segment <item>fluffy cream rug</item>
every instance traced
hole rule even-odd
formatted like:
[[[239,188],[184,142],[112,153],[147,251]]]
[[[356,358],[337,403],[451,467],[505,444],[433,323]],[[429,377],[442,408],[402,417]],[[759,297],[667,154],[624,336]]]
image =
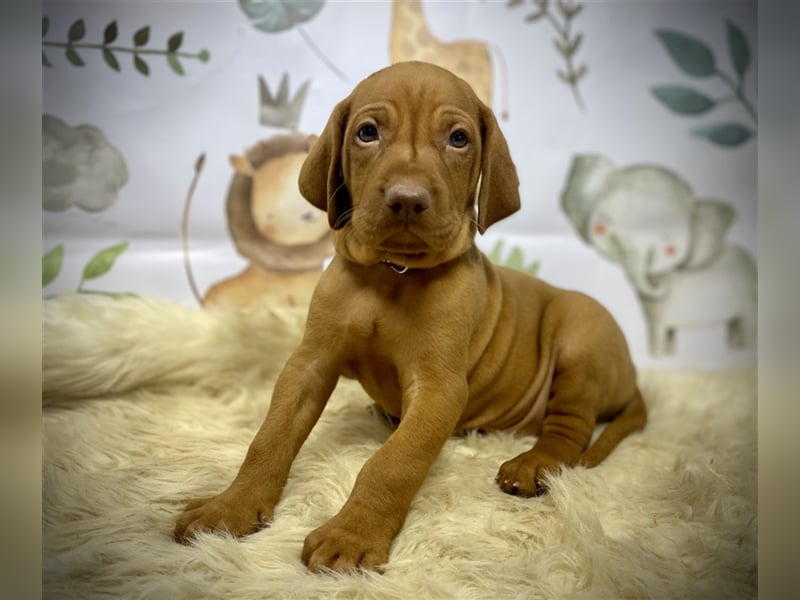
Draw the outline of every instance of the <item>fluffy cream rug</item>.
[[[179,546],[170,539],[174,522],[187,499],[220,492],[230,481],[266,411],[276,374],[302,332],[303,314],[295,311],[205,312],[155,300],[64,297],[44,302],[43,409],[43,595],[50,598],[477,598],[744,598],[756,595],[756,370],[754,365],[716,373],[642,372],[639,379],[651,411],[646,431],[629,438],[599,468],[567,470],[553,480],[549,495],[531,500],[504,495],[493,482],[498,464],[531,446],[533,438],[517,439],[504,434],[470,435],[449,440],[413,504],[405,526],[395,542],[386,574],[311,575],[299,559],[304,536],[335,513],[344,501],[362,464],[391,433],[358,386],[343,380],[295,463],[272,527],[242,540],[204,534],[192,547]]]

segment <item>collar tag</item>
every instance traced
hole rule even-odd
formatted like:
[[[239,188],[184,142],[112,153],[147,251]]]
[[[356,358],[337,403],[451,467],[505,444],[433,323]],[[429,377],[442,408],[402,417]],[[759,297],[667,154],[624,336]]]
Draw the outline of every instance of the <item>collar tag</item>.
[[[404,274],[409,270],[409,266],[403,266],[399,265],[387,260],[383,260],[381,263],[389,267],[395,272],[399,274]]]

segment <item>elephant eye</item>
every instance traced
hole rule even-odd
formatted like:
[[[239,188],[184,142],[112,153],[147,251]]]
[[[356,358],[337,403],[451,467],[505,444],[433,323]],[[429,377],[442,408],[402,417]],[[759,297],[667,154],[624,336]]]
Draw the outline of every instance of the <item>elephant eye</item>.
[[[357,136],[359,140],[365,143],[373,142],[378,140],[379,138],[378,130],[376,126],[371,124],[367,124],[360,127],[357,132]]]

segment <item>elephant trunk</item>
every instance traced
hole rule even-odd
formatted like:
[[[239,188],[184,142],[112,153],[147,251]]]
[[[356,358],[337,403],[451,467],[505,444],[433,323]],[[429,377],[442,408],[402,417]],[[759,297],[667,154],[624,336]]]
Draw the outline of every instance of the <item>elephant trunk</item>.
[[[654,251],[651,247],[639,248],[630,244],[625,247],[615,235],[613,240],[619,252],[618,256],[627,276],[639,294],[649,300],[658,300],[666,297],[669,287],[663,278],[652,278],[649,273]]]

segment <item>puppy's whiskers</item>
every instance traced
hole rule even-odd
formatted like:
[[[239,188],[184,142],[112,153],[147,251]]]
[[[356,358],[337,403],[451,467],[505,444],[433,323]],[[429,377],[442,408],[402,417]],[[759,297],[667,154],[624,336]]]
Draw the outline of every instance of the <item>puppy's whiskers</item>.
[[[348,222],[353,212],[353,208],[351,206],[338,215],[336,220],[333,225],[333,229],[341,229]],[[343,189],[345,189],[345,185],[343,181],[337,186],[329,196],[327,200],[329,206],[333,203],[338,203],[337,198],[338,193]]]
[[[344,182],[341,182],[333,191],[329,196],[327,200],[328,202],[329,203],[333,201],[340,190],[345,187],[345,186]]]
[[[339,229],[343,227],[350,219],[354,211],[353,208],[349,208],[339,215],[334,224],[332,229]]]

